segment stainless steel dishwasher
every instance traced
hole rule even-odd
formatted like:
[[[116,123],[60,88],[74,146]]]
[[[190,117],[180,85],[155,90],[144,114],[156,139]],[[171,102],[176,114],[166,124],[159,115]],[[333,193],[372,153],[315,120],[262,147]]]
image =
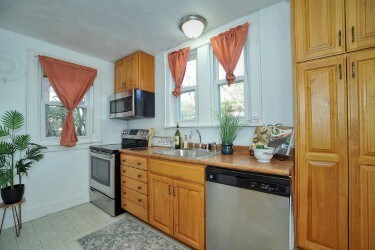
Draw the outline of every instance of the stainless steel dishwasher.
[[[292,249],[290,242],[292,242],[290,232],[291,225],[290,194],[290,178],[249,172],[236,171],[209,166],[206,169],[206,242],[207,250],[274,250],[284,250]]]

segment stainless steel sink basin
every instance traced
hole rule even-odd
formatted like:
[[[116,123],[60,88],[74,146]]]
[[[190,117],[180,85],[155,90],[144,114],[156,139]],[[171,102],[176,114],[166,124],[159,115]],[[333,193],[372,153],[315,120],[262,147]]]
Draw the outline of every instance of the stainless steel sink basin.
[[[214,152],[207,151],[203,150],[167,150],[165,151],[158,152],[162,154],[169,155],[179,157],[188,158],[199,159],[215,155],[217,154]]]

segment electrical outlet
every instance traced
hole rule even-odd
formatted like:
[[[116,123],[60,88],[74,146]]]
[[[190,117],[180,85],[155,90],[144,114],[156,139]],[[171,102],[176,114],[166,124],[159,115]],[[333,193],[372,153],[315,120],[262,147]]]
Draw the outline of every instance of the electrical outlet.
[[[154,136],[153,141],[152,145],[153,144],[155,146],[170,146],[170,139],[169,137],[159,136]]]

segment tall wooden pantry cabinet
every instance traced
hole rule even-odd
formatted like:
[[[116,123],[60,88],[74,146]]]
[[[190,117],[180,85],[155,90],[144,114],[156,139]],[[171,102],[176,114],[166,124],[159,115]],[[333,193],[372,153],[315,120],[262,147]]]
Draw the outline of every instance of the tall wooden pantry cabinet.
[[[296,243],[298,248],[307,249],[375,249],[375,14],[375,0],[292,0],[292,9],[294,37],[296,124],[296,158],[295,181]]]

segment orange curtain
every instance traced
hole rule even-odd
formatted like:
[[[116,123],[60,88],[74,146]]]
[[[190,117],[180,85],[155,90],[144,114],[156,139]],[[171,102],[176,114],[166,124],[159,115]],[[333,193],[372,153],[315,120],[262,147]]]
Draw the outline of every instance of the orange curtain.
[[[60,100],[68,112],[63,125],[60,141],[60,145],[70,147],[75,146],[78,139],[75,131],[74,122],[72,111],[81,101],[89,89],[92,85],[97,74],[97,70],[87,67],[67,62],[44,56],[38,56],[42,67],[52,86]]]
[[[168,61],[173,80],[174,80],[175,84],[175,88],[173,92],[172,92],[174,96],[178,97],[181,93],[181,87],[185,73],[186,69],[187,62],[190,55],[190,48],[183,48],[179,50],[172,52],[168,54]]]
[[[235,77],[233,73],[236,67],[246,40],[248,32],[249,23],[245,23],[245,24],[238,26],[211,38],[210,41],[214,52],[219,62],[225,71],[226,73],[226,79],[228,83],[228,86],[235,81]]]

